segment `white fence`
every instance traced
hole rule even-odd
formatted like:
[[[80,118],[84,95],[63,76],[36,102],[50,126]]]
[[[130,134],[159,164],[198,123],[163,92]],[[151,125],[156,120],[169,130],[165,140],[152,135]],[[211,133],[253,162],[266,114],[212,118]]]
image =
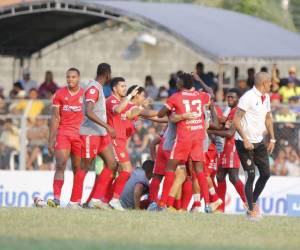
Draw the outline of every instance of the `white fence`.
[[[33,203],[33,197],[38,196],[45,200],[52,197],[52,182],[54,172],[50,171],[0,171],[0,207],[31,207]],[[296,215],[300,216],[300,177],[284,177],[272,176],[267,184],[259,202],[262,212],[267,215]],[[244,212],[242,203],[233,186],[228,182],[227,186],[226,209],[226,213],[236,214]],[[71,171],[66,171],[65,176],[65,183],[63,187],[61,199],[64,206],[68,202],[71,194],[73,179],[73,175]],[[94,172],[89,172],[85,180],[83,195],[83,201],[86,199],[90,191],[94,181]]]

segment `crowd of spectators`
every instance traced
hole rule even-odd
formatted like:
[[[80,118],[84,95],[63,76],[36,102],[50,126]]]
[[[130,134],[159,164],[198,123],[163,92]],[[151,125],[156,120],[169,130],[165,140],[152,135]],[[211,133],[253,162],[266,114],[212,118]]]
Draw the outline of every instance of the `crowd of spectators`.
[[[47,142],[49,131],[49,118],[51,107],[51,100],[53,95],[58,88],[51,71],[46,71],[44,81],[38,85],[36,81],[32,80],[29,70],[25,70],[23,74],[22,79],[14,83],[8,97],[5,98],[2,87],[0,90],[0,169],[9,169],[12,165],[18,169],[18,165],[20,146],[20,116],[26,114],[27,130],[27,143],[26,169],[30,170],[45,169],[53,169],[53,158],[49,156],[47,148]],[[270,71],[267,67],[263,67],[259,70],[268,72],[272,75],[271,100],[275,131],[278,142],[275,151],[270,159],[272,166],[272,174],[277,175],[283,175],[300,176],[300,159],[299,155],[300,149],[299,141],[300,135],[299,131],[300,107],[300,81],[297,77],[297,71],[295,67],[290,67],[287,78],[281,78],[279,70],[274,66]],[[128,142],[128,149],[134,165],[138,166],[150,156],[149,148],[149,144],[154,137],[161,131],[163,125],[139,120],[136,124],[136,132]],[[155,101],[152,108],[158,109],[165,100],[171,95],[176,92],[176,84],[178,77],[183,71],[180,70],[171,74],[168,83],[165,85],[157,84],[151,75],[146,76],[144,82],[144,86],[147,96]],[[223,102],[226,98],[226,88],[223,90],[218,90],[218,76],[211,72],[205,72],[205,68],[203,63],[200,62],[195,65],[195,70],[198,75],[215,94],[216,101]],[[236,67],[235,74],[236,85],[243,93],[254,86],[254,81],[255,69],[250,67],[247,71],[247,76],[244,80],[239,77],[239,71]],[[112,93],[108,84],[104,89],[106,98]],[[204,86],[199,82],[195,81],[195,85],[196,89],[200,89]]]

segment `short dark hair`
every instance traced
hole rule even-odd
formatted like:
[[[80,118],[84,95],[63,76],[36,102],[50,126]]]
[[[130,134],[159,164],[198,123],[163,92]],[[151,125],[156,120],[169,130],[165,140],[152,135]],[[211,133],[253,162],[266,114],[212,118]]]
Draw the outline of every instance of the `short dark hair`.
[[[22,86],[21,82],[18,81],[14,83],[13,86],[18,88],[22,90],[24,90],[23,86]]]
[[[130,87],[129,87],[127,91],[127,95],[131,94],[131,92],[139,85],[134,85]],[[142,94],[140,93],[145,92],[145,89],[143,87],[139,87],[138,89],[138,93],[136,94]]]
[[[102,63],[98,65],[97,70],[97,76],[104,76],[108,74],[109,73],[111,73],[111,66],[109,64],[105,63]]]
[[[242,93],[240,89],[236,88],[233,88],[229,89],[227,93],[231,92],[236,94],[239,98],[242,96]]]
[[[116,86],[120,83],[118,82],[125,82],[125,79],[122,77],[115,77],[111,79],[110,84],[112,90],[114,89],[112,88]]]
[[[154,161],[152,160],[147,160],[145,161],[144,161],[142,165],[142,169],[146,172],[152,172],[154,167]]]
[[[199,68],[203,70],[204,70],[204,64],[202,62],[198,62],[196,65],[197,70]]]
[[[80,77],[80,71],[76,68],[72,67],[68,69],[67,72],[72,71],[78,72],[77,73]]]
[[[187,89],[191,89],[194,85],[194,79],[192,75],[187,73],[183,73],[180,77],[181,80],[182,78],[183,84],[183,88]]]

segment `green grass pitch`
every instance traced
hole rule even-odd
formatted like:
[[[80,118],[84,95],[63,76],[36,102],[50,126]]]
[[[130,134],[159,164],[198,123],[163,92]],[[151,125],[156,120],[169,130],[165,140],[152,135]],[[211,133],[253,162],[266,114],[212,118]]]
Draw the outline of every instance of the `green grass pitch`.
[[[244,216],[211,214],[174,213],[166,212],[157,213],[142,211],[129,211],[125,212],[111,211],[85,210],[51,209],[19,208],[1,208],[0,213],[0,249],[32,250],[51,249],[100,249],[111,250],[115,249],[128,250],[140,249],[145,250],[165,249],[176,250],[205,249],[209,250],[220,249],[236,250],[245,249],[265,250],[278,249],[283,250],[300,249],[300,218],[276,217],[266,217],[261,221],[257,222],[247,221]]]

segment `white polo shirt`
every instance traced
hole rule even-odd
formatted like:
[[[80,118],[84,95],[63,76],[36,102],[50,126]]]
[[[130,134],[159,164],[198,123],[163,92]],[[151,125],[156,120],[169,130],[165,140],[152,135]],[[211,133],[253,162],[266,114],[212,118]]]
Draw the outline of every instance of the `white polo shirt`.
[[[260,143],[263,139],[263,135],[266,130],[265,124],[266,114],[271,111],[270,98],[268,94],[265,94],[265,99],[263,103],[261,97],[262,93],[254,87],[247,91],[240,99],[238,104],[238,108],[246,112],[241,120],[241,123],[244,133],[251,143]],[[236,132],[235,139],[242,140],[242,139],[238,132]]]

